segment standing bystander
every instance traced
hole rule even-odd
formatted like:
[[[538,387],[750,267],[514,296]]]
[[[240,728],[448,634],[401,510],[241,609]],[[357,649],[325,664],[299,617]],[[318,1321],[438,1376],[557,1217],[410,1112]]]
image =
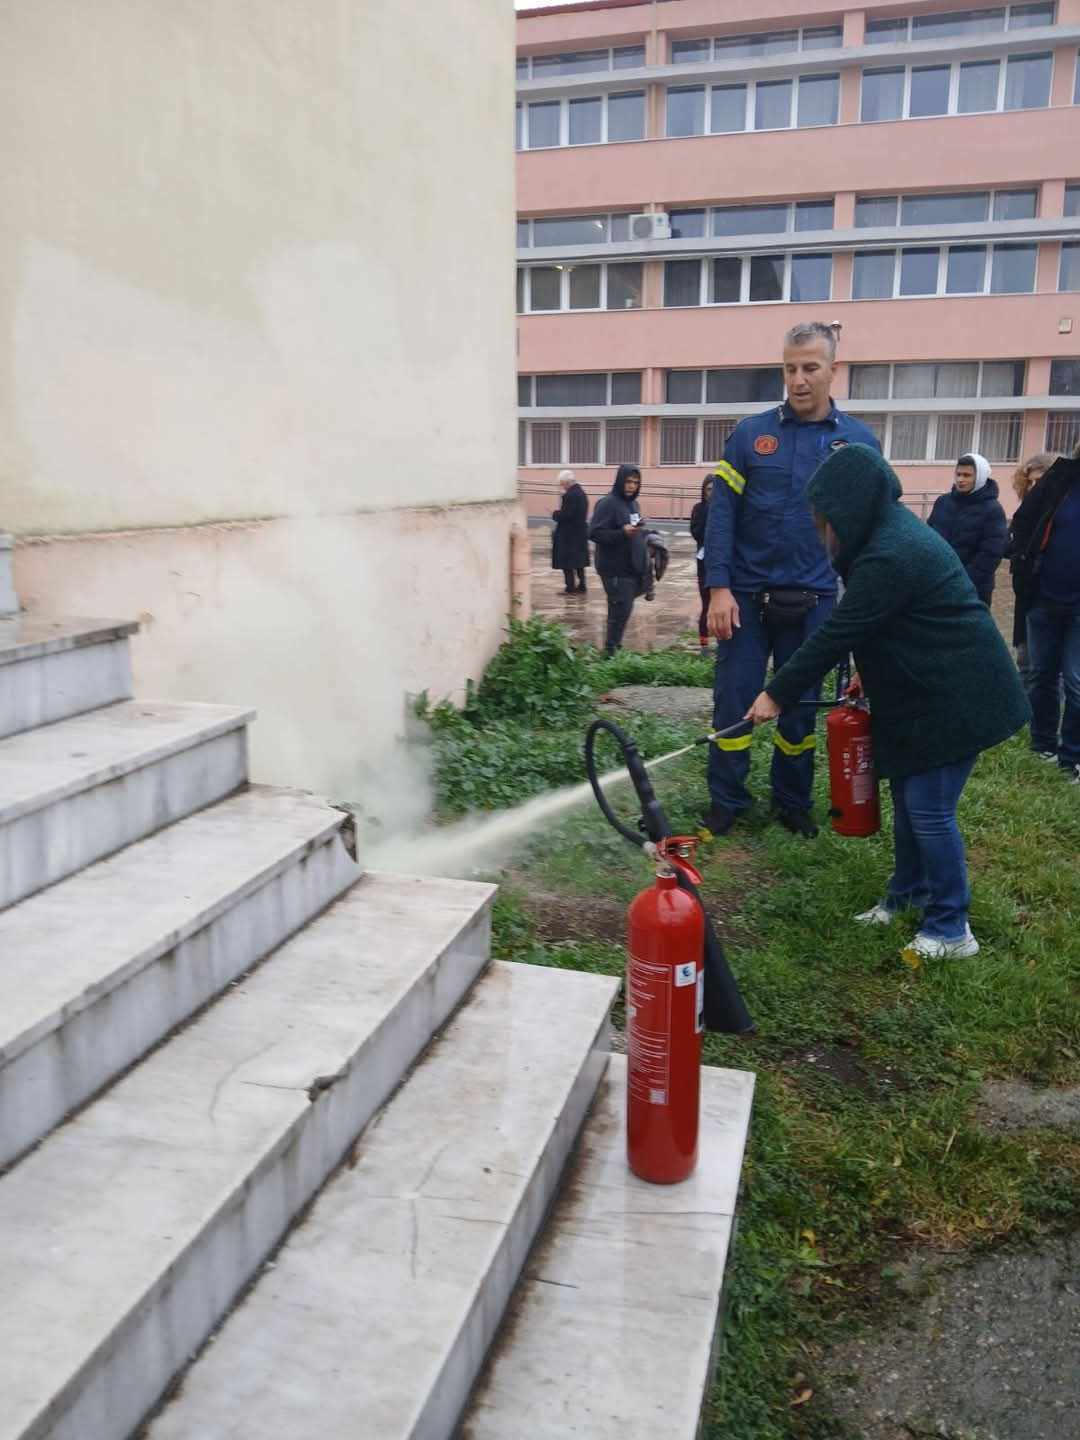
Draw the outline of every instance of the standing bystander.
[[[960,456],[955,467],[953,488],[936,500],[929,518],[930,527],[940,534],[958,555],[981,601],[989,608],[993,592],[995,575],[1006,548],[1008,528],[1004,511],[998,499],[998,487],[992,477],[990,463],[980,454],[972,452]]]
[[[571,470],[563,470],[557,478],[562,495],[559,508],[552,513],[555,526],[552,545],[552,568],[563,571],[565,585],[564,594],[586,594],[585,569],[589,566],[588,547],[588,497]]]

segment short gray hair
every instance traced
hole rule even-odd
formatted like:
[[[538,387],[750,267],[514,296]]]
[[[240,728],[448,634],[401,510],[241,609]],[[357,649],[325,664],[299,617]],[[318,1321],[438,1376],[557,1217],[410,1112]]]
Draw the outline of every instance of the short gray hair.
[[[789,346],[803,346],[820,340],[824,343],[830,363],[836,360],[838,340],[837,326],[819,321],[800,322],[787,331],[784,337],[785,348]]]

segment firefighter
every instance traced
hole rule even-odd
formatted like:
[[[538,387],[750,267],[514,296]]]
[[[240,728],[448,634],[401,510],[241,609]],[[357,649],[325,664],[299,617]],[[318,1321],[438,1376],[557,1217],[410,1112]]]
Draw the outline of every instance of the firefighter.
[[[770,656],[778,669],[831,614],[838,582],[817,534],[806,498],[807,485],[818,466],[832,452],[854,441],[880,449],[870,429],[837,409],[829,396],[836,360],[836,331],[829,325],[813,322],[796,326],[785,335],[783,362],[787,399],[782,405],[736,425],[718,465],[705,538],[704,582],[710,589],[708,628],[718,641],[714,691],[714,728],[725,729],[736,725],[763,686]],[[772,806],[777,819],[794,833],[810,839],[818,832],[810,813],[815,741],[813,709],[786,713],[775,731],[771,775]],[[709,809],[702,822],[715,836],[726,833],[751,804],[746,784],[750,766],[751,734],[710,744],[708,766]],[[806,699],[817,699],[821,689],[816,686]]]

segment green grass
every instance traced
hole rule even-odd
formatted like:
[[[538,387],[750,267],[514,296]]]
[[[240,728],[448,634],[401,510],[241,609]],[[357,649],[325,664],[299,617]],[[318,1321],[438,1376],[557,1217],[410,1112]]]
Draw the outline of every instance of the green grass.
[[[732,1251],[721,1362],[707,1411],[705,1440],[821,1440],[846,1434],[817,1389],[815,1372],[829,1341],[860,1324],[874,1325],[908,1301],[894,1283],[897,1258],[923,1244],[964,1251],[1038,1235],[1042,1229],[1080,1217],[1080,1144],[1052,1131],[990,1136],[973,1124],[973,1101],[982,1079],[1019,1075],[1043,1085],[1080,1081],[1080,793],[1030,757],[1021,737],[980,759],[960,807],[972,864],[972,923],[984,949],[976,960],[909,967],[898,953],[911,926],[867,933],[851,925],[850,915],[881,897],[892,851],[887,833],[866,841],[840,839],[827,831],[808,844],[759,818],[699,852],[707,897],[720,901],[736,938],[727,950],[759,1030],[753,1039],[707,1036],[706,1062],[755,1070],[757,1087],[737,1240]],[[495,953],[503,958],[618,974],[624,959],[618,943],[542,944],[526,905],[528,889],[627,900],[649,880],[646,862],[590,809],[531,842],[495,909]],[[701,749],[655,772],[657,790],[677,828],[692,829],[705,798]],[[576,778],[581,727],[514,733],[517,750],[559,755],[557,784]],[[809,1047],[845,1057],[866,1082],[857,1084],[804,1062]],[[643,740],[653,755],[693,736],[691,730],[642,723]],[[697,656],[634,657],[634,684],[650,664],[667,677]],[[754,786],[764,794],[769,746],[766,733],[755,737]],[[819,776],[818,814],[825,814],[824,777]],[[806,1404],[792,1405],[807,1388],[815,1392]],[[539,785],[548,771],[528,770]]]

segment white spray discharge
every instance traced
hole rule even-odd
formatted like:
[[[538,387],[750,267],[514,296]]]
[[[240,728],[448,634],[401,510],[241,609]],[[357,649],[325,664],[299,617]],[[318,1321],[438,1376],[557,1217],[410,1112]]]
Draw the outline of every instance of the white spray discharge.
[[[371,868],[406,874],[463,878],[483,868],[498,868],[505,864],[517,846],[546,822],[551,821],[592,798],[592,787],[588,781],[533,798],[512,809],[473,817],[414,836],[396,835],[361,855],[361,862]],[[629,780],[627,769],[621,767],[605,774],[598,782],[604,791]],[[691,744],[645,763],[650,769],[682,756],[695,747]]]

